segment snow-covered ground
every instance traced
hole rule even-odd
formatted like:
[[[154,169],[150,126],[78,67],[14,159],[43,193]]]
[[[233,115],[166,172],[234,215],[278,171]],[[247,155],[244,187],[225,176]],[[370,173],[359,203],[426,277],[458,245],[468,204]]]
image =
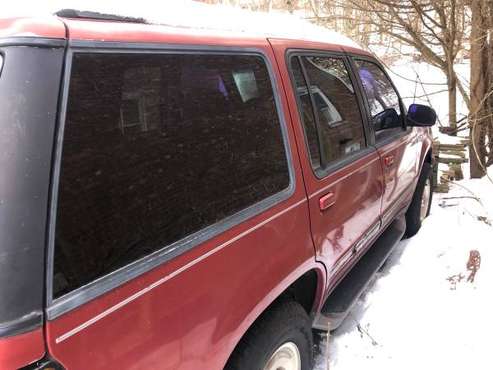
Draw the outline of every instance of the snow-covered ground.
[[[493,277],[493,229],[489,212],[493,211],[493,184],[484,178],[480,180],[464,180],[455,185],[448,194],[435,194],[430,215],[425,221],[419,233],[413,238],[400,242],[378,275],[375,282],[359,300],[343,325],[331,335],[327,352],[323,342],[317,360],[316,370],[393,369],[492,369],[491,346],[493,299],[492,291]],[[478,251],[481,257],[481,264],[472,283],[467,280],[471,272],[466,266],[472,250]]]
[[[451,185],[450,193],[434,195],[431,213],[416,236],[400,242],[373,282],[357,303],[340,328],[331,334],[329,343],[321,337],[317,347],[316,370],[393,369],[472,369],[479,370],[492,368],[490,336],[493,332],[493,321],[491,317],[493,310],[493,184],[487,177],[479,180],[463,180]],[[408,105],[413,102],[432,105],[436,110],[443,124],[447,126],[448,114],[447,91],[429,95],[430,101],[420,96],[446,89],[444,76],[440,71],[423,63],[413,63],[404,60],[390,67],[390,75]],[[471,272],[467,266],[472,251],[478,251],[482,261],[473,281],[468,281]],[[469,72],[469,64],[465,63],[454,66],[461,78],[467,80]],[[441,142],[454,143],[461,139],[439,134],[436,126],[432,132]],[[468,112],[460,97],[458,101],[459,118]],[[416,72],[422,82],[438,84],[421,86],[406,79],[416,80]],[[468,165],[462,165],[466,179],[469,174]],[[488,173],[493,179],[493,168]]]
[[[329,345],[322,337],[317,349],[318,353],[315,369],[319,370],[372,369],[488,369],[492,368],[490,357],[490,335],[493,331],[493,297],[491,293],[493,280],[493,229],[492,225],[493,209],[493,183],[486,177],[480,180],[464,180],[452,185],[448,194],[435,194],[430,215],[425,221],[419,233],[411,239],[400,242],[366,293],[360,298],[352,311],[340,328],[330,335]],[[408,104],[414,102],[433,105],[445,126],[447,121],[447,91],[429,96],[430,102],[420,95],[445,89],[443,85],[420,85],[405,79],[416,80],[416,72],[424,83],[444,83],[444,77],[440,71],[423,63],[403,62],[390,67],[390,75]],[[473,282],[467,280],[471,272],[467,267],[471,251],[478,251],[481,257],[481,264]],[[469,64],[459,64],[454,67],[465,80],[468,76]],[[435,127],[434,134],[442,142],[452,143],[460,139],[439,134]],[[459,97],[458,111],[460,116],[468,112]],[[463,165],[464,175],[468,177],[468,165]]]

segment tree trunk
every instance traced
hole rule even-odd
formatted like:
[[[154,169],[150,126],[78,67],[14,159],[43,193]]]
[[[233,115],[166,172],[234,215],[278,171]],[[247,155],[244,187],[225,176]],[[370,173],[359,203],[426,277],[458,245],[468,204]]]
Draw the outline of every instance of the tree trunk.
[[[488,157],[486,165],[487,167],[493,164],[493,0],[486,0],[488,9],[485,13],[489,15],[486,18],[486,24],[488,39],[486,46],[488,51],[487,62],[487,73],[488,79],[487,93],[491,94],[487,101],[488,107],[488,111],[490,115],[490,120],[487,134],[488,136]]]
[[[482,155],[484,142],[485,141],[481,139],[484,137],[484,133],[483,126],[477,125],[471,129],[470,138],[471,143],[469,148],[470,154],[470,178],[482,178],[485,174],[485,165],[484,156]]]
[[[471,26],[472,24],[470,39],[471,46],[470,65],[470,110],[469,114],[470,140],[470,174],[471,178],[482,178],[485,174],[486,159],[485,136],[486,122],[487,102],[485,98],[487,92],[488,76],[488,56],[486,27],[484,13],[486,9],[484,0],[476,0],[471,2]]]
[[[296,0],[286,0],[285,3],[287,9],[290,14],[293,14],[294,10],[294,1]]]
[[[453,69],[453,64],[449,64],[447,72],[448,97],[449,117],[449,125],[453,131],[453,135],[456,135],[455,129],[457,128],[457,78],[454,70]]]

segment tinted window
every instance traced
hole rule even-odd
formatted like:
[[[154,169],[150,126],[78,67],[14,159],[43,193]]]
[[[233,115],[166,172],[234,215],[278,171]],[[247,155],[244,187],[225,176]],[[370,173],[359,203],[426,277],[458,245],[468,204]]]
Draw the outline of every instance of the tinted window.
[[[269,75],[262,58],[256,56],[97,54],[76,54],[73,61],[65,126],[58,200],[55,257],[54,293],[57,297],[234,214],[288,187],[289,183],[288,165]]]
[[[321,163],[320,158],[320,153],[318,141],[318,137],[315,119],[305,79],[303,75],[299,59],[296,57],[291,60],[293,77],[300,106],[301,120],[304,126],[305,136],[309,151],[311,161],[313,168],[319,168]]]
[[[309,93],[311,94],[318,121],[318,128],[323,161],[327,164],[361,149],[365,146],[364,130],[356,96],[349,74],[342,59],[327,57],[302,57],[310,86]]]
[[[399,98],[390,81],[380,67],[374,63],[366,61],[357,60],[356,63],[365,94],[367,98],[372,118],[374,129],[378,139],[393,133],[402,131],[403,127],[401,111],[399,103]]]

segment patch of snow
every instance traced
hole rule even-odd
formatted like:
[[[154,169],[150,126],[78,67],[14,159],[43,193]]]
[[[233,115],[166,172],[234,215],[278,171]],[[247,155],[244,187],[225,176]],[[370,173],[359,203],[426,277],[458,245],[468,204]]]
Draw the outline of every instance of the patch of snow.
[[[489,212],[493,209],[493,184],[486,178],[478,180],[465,180],[453,185],[448,194],[435,194],[430,215],[424,222],[422,228],[415,237],[399,243],[378,275],[376,281],[359,300],[340,328],[331,334],[328,352],[321,351],[317,359],[316,370],[324,370],[328,360],[330,370],[379,369],[472,369],[479,370],[491,368],[491,344],[493,301],[491,297],[493,277],[493,229]],[[472,249],[478,251],[481,257],[481,264],[473,282],[466,281],[471,272],[466,266]]]
[[[291,38],[332,43],[359,48],[358,44],[342,34],[315,25],[294,15],[276,11],[268,12],[255,12],[224,5],[211,5],[188,0],[159,1],[141,0],[137,2],[125,2],[113,0],[104,1],[88,0],[48,0],[44,1],[30,0],[20,0],[15,2],[9,2],[2,5],[0,17],[15,16],[27,16],[52,14],[58,10],[67,8],[80,10],[93,11],[130,17],[144,18],[150,23],[179,27],[224,31],[228,31],[281,38]]]

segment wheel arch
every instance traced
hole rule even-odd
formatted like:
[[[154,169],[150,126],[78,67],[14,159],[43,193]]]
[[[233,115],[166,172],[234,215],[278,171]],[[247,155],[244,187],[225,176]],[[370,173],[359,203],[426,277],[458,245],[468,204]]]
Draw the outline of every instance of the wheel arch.
[[[317,310],[320,301],[321,301],[325,284],[324,279],[321,275],[319,270],[314,269],[310,269],[303,274],[284,290],[266,309],[273,305],[278,301],[285,299],[293,300],[301,305],[309,316],[313,318]]]
[[[244,339],[258,321],[271,309],[284,301],[294,301],[300,304],[309,316],[312,321],[320,308],[323,299],[326,282],[326,272],[322,265],[317,263],[316,266],[305,271],[294,280],[263,309],[243,332],[239,338],[234,344],[226,361],[224,367],[226,368],[237,348],[240,346]]]

